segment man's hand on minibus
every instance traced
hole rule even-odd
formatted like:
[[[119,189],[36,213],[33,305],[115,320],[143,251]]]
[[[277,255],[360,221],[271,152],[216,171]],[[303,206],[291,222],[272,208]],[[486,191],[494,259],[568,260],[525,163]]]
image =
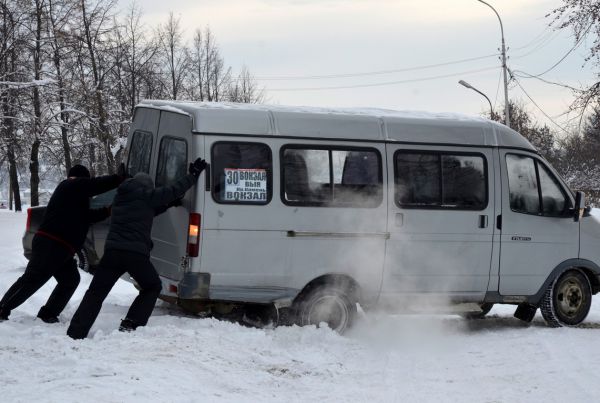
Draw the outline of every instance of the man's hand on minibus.
[[[189,170],[190,174],[191,174],[197,178],[199,177],[199,176],[206,167],[207,165],[206,161],[200,158],[197,158],[194,162],[190,164]]]

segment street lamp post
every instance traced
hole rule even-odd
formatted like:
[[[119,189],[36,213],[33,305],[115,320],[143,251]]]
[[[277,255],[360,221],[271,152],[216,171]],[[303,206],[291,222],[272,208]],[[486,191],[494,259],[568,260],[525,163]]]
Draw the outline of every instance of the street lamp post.
[[[490,119],[493,119],[494,113],[492,104],[489,98],[484,93],[463,80],[459,80],[459,84],[480,94],[488,101],[490,108]]]
[[[504,81],[505,107],[505,123],[507,127],[510,127],[509,105],[508,94],[507,64],[506,63],[506,51],[504,35],[503,26],[502,21],[497,11],[487,2],[482,0],[477,0],[486,5],[492,9],[497,16],[500,23],[502,45],[501,43],[502,62]]]

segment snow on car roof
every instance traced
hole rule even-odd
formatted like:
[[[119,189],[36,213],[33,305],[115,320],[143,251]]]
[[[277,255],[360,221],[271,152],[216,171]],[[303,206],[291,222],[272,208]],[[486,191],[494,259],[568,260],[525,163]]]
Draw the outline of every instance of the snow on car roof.
[[[401,111],[373,108],[335,108],[211,102],[145,100],[138,107],[158,109],[188,115],[193,119],[193,131],[198,133],[259,135],[366,141],[383,141],[467,145],[502,146],[523,148],[535,150],[533,146],[518,133],[500,124],[481,117],[455,113],[435,113],[419,111]]]

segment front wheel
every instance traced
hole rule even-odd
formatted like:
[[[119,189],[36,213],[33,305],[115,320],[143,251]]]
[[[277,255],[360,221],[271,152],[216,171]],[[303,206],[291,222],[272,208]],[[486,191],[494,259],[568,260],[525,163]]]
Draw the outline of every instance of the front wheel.
[[[301,297],[298,303],[297,314],[297,321],[299,325],[315,325],[318,327],[324,323],[333,330],[341,334],[351,327],[357,315],[357,302],[354,291],[349,287],[343,287],[328,285],[323,285],[309,291],[306,295]]]
[[[592,292],[590,283],[587,277],[579,270],[573,269],[567,271],[559,276],[556,280],[550,283],[543,297],[540,307],[541,313],[548,325],[552,327],[573,326],[580,324],[587,316],[591,307],[591,302]]]

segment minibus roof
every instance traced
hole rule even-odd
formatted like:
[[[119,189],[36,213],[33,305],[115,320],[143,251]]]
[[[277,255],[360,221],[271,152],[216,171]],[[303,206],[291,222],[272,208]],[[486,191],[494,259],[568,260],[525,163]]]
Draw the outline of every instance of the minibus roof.
[[[472,146],[497,146],[527,149],[535,152],[535,148],[520,134],[499,123],[480,117],[449,113],[437,113],[398,111],[368,108],[344,109],[251,104],[178,101],[146,100],[139,104],[136,108],[154,108],[190,116],[193,122],[193,132],[203,134],[216,134],[310,138],[336,140],[401,142],[407,143],[461,145]]]

